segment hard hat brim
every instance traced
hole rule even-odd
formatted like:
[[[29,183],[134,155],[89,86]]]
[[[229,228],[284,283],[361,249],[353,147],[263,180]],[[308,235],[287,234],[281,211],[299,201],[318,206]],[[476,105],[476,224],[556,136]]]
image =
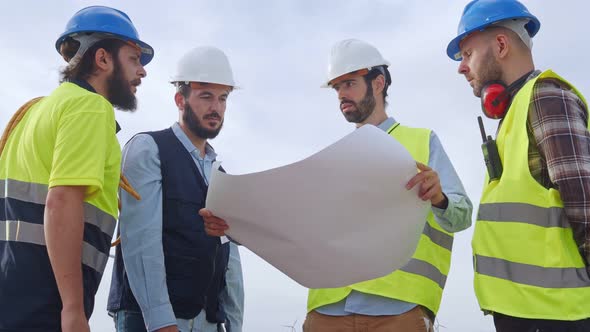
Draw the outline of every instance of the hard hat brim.
[[[383,59],[383,61],[381,61],[377,64],[372,65],[368,67],[365,67],[357,68],[353,70],[343,73],[331,78],[325,83],[320,86],[320,88],[329,88],[331,87],[330,82],[331,82],[342,76],[346,75],[362,70],[370,70],[376,67],[385,66],[385,67],[389,67],[390,66],[390,62],[386,60]]]

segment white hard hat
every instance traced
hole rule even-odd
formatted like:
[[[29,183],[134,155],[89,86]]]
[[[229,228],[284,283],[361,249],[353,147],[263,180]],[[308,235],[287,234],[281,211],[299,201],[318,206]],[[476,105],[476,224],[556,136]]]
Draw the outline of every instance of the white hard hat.
[[[329,83],[336,78],[349,73],[359,70],[366,69],[370,70],[374,67],[381,66],[389,66],[389,62],[383,58],[380,52],[373,46],[363,41],[355,39],[348,39],[337,42],[332,48],[328,71],[327,80],[321,87],[325,88],[330,86]]]
[[[235,83],[233,77],[233,73],[228,59],[224,52],[217,48],[208,46],[201,46],[193,49],[187,53],[179,60],[175,75],[171,76],[170,83],[174,84],[183,82],[186,83],[191,82],[212,83],[230,86],[236,89],[238,88]]]

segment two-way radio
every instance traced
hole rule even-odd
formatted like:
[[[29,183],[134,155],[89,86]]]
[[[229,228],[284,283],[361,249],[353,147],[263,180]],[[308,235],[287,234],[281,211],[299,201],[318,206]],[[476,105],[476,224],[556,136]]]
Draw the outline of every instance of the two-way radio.
[[[495,139],[494,141],[491,136],[487,136],[483,124],[482,117],[478,115],[478,119],[481,135],[483,140],[483,144],[481,146],[484,157],[485,162],[489,177],[489,181],[499,180],[503,171],[502,163],[500,159]]]

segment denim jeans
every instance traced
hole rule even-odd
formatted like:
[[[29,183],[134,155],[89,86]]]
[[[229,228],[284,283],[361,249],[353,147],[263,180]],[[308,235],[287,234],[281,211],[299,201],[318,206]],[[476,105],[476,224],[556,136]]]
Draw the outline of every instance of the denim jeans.
[[[146,332],[146,330],[142,314],[139,312],[120,310],[122,311],[115,312],[113,318],[114,318],[115,326],[117,332]]]
[[[145,326],[142,313],[124,310],[114,313],[114,319],[116,330],[118,332],[147,332]],[[187,320],[188,319],[177,319],[177,325],[179,332],[218,332],[223,331],[220,326],[206,321],[205,312],[201,311],[195,318]]]
[[[228,267],[226,274],[226,286],[221,295],[221,302],[224,308],[227,317],[226,324],[227,332],[242,332],[242,328],[244,309],[244,294],[243,277],[240,257],[238,247],[235,243],[230,242],[230,253]]]

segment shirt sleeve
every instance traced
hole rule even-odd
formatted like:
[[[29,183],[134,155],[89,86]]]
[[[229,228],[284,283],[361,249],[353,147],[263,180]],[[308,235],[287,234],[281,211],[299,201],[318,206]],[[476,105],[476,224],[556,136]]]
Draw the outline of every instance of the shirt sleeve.
[[[244,308],[244,294],[243,277],[240,256],[238,246],[235,244],[230,242],[230,252],[228,266],[226,273],[226,286],[221,293],[220,300],[224,308],[227,318],[229,330],[242,331]]]
[[[573,231],[574,238],[587,265],[590,265],[590,135],[587,128],[588,116],[586,105],[572,90],[553,80],[541,80],[536,83],[532,100],[529,109],[529,122],[540,154],[541,162],[546,163],[550,186],[558,190],[564,205],[564,210]]]
[[[115,136],[114,111],[108,103],[98,98],[84,97],[69,102],[57,121],[57,126],[49,182],[49,187],[60,186],[87,186],[86,197],[91,197],[102,190],[104,181],[104,170],[108,148],[109,136]]]
[[[162,241],[162,179],[158,149],[157,145],[151,136],[144,134],[138,134],[123,148],[122,172],[141,197],[141,200],[137,200],[121,189],[121,198],[120,229],[122,253],[126,271],[131,289],[142,311],[147,330],[152,331],[168,326],[177,324],[168,293]]]
[[[431,131],[430,144],[429,166],[438,173],[441,183],[442,190],[448,200],[448,205],[446,209],[441,209],[431,206],[436,220],[442,228],[449,232],[457,232],[470,227],[472,220],[472,204],[466,193],[461,181],[458,176],[440,141],[435,133]]]

